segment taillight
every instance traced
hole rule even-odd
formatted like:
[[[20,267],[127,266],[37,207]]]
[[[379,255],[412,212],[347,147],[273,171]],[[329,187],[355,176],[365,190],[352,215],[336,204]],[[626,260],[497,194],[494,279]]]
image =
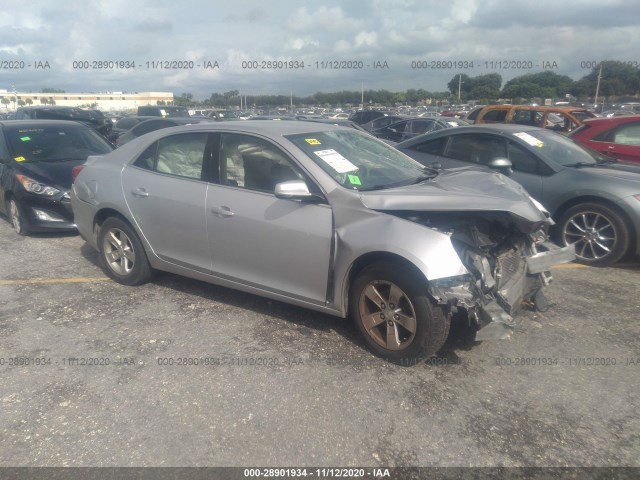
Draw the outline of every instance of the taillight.
[[[84,165],[78,165],[73,167],[71,173],[72,179],[72,183],[76,181],[75,180],[78,175],[82,170],[84,167]]]

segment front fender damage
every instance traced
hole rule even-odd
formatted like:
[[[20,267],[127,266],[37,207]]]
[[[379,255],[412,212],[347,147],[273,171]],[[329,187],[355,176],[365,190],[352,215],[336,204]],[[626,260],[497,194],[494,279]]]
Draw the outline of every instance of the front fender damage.
[[[410,218],[426,226],[447,232],[460,259],[470,273],[463,275],[429,280],[429,293],[434,300],[453,314],[460,313],[477,327],[476,340],[503,339],[511,335],[516,324],[515,316],[526,305],[542,311],[548,307],[543,288],[551,282],[552,278],[549,270],[552,265],[572,261],[575,257],[573,247],[558,247],[547,241],[544,227],[532,232],[517,228],[507,215],[503,216],[493,214],[485,216],[461,216],[454,218],[448,216],[446,223],[440,222],[437,216],[427,217],[423,215]]]

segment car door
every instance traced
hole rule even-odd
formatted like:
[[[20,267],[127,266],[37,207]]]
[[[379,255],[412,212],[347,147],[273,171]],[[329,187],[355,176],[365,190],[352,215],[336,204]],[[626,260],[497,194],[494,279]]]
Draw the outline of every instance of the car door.
[[[227,279],[318,304],[324,304],[327,296],[327,285],[330,263],[333,228],[331,207],[325,203],[316,204],[277,198],[274,193],[275,185],[282,181],[304,179],[313,191],[314,185],[291,158],[277,146],[261,137],[245,134],[221,133],[218,152],[220,184],[210,184],[206,202],[207,227],[215,274]]]
[[[592,144],[597,144],[597,150],[611,157],[623,160],[639,161],[640,157],[640,122],[632,122],[621,125],[594,138]]]
[[[208,181],[208,174],[211,168],[211,137],[206,133],[181,133],[165,137],[152,144],[131,164],[124,168],[122,175],[122,182],[125,198],[131,213],[143,235],[149,243],[156,254],[163,260],[199,271],[211,272],[211,260],[207,237],[206,215],[205,210]]]
[[[544,198],[543,181],[543,174],[547,174],[549,170],[543,162],[522,145],[517,144],[511,140],[507,140],[507,157],[511,162],[513,171],[511,178],[525,187],[531,196],[542,203]]]
[[[541,177],[539,172],[541,168],[539,165],[541,161],[531,154],[528,150],[512,141],[498,135],[483,133],[472,134],[452,135],[444,156],[443,167],[448,168],[473,165],[490,169],[489,164],[492,160],[499,158],[509,158],[514,166],[511,178],[522,185],[534,198],[541,201],[543,194]]]

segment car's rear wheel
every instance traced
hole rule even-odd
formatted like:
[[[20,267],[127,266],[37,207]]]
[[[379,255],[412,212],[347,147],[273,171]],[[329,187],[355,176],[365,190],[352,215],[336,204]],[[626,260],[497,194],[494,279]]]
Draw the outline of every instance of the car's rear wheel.
[[[137,285],[147,282],[151,277],[152,272],[143,247],[137,235],[129,225],[121,219],[116,217],[111,217],[104,221],[101,227],[99,242],[101,258],[108,275],[119,283],[127,285]]]
[[[14,229],[19,235],[28,235],[28,228],[23,209],[19,202],[13,197],[9,201],[8,208],[9,214],[9,218]]]
[[[428,297],[426,281],[416,272],[405,266],[388,262],[374,264],[365,268],[357,277],[351,290],[350,301],[350,313],[370,349],[379,356],[395,363],[403,363],[430,356],[437,352],[445,342],[449,331],[450,319],[441,307],[433,304]]]
[[[630,233],[621,215],[614,210],[606,206],[594,203],[584,203],[572,207],[563,214],[558,221],[559,240],[563,245],[575,245],[577,261],[588,265],[601,267],[610,265],[621,259],[628,250],[630,242]]]

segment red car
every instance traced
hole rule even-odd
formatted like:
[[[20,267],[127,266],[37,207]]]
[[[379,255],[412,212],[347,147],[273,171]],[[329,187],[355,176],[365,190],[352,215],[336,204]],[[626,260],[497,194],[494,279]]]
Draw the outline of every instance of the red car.
[[[640,115],[631,115],[615,117],[586,119],[582,126],[572,132],[569,136],[587,147],[612,157],[621,160],[640,162]]]

